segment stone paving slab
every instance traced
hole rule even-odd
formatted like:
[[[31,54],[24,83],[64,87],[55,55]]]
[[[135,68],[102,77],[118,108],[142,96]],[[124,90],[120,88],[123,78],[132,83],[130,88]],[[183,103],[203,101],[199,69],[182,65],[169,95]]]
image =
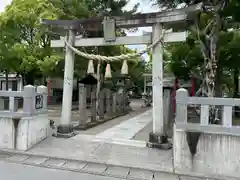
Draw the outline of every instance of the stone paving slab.
[[[72,161],[68,161],[60,167],[63,169],[70,170],[76,171],[79,171],[83,169],[87,164],[86,162]]]
[[[157,180],[179,180],[179,177],[176,175],[165,173],[159,172],[155,172],[154,174],[154,178],[152,179]],[[195,179],[190,179],[193,180]]]
[[[5,159],[10,157],[13,156],[13,153],[5,152],[4,151],[0,151],[0,159]]]
[[[152,121],[152,117],[151,119],[152,113],[152,109],[149,110],[137,116],[127,120],[117,125],[102,132],[96,135],[97,138],[108,139],[118,138],[121,139],[130,139],[135,136],[135,134],[139,132],[142,129],[148,124]]]
[[[66,163],[66,160],[57,159],[53,159],[51,158],[47,160],[41,164],[42,166],[55,168],[59,168]]]
[[[43,163],[47,160],[49,159],[45,157],[39,157],[33,156],[23,161],[24,164],[33,165],[39,165]]]
[[[23,155],[17,155],[19,154],[12,156],[8,158],[9,161],[14,162],[18,162],[18,163],[22,162],[30,157],[31,156]]]
[[[130,171],[130,172],[127,177],[127,179],[132,179],[136,180],[134,179],[138,180],[136,179],[152,180],[154,176],[154,173],[151,171],[144,170],[140,169],[131,168]]]
[[[103,172],[103,175],[115,177],[120,178],[126,178],[129,173],[130,169],[130,168],[115,166],[108,166],[106,170],[106,171]]]
[[[162,171],[173,172],[172,159],[172,151],[163,151],[155,149],[144,148],[140,148],[129,146],[123,146],[119,145],[107,144],[104,143],[99,146],[95,151],[89,154],[89,159],[90,161],[99,160],[99,159],[106,164],[121,166],[138,168],[142,169],[146,169],[154,171]]]
[[[92,174],[101,174],[107,169],[107,165],[103,164],[88,163],[82,170],[81,168],[81,172],[91,173]]]
[[[180,176],[179,180],[213,180],[215,179],[204,178],[192,177],[184,176]],[[234,179],[230,179],[228,180],[232,180]]]

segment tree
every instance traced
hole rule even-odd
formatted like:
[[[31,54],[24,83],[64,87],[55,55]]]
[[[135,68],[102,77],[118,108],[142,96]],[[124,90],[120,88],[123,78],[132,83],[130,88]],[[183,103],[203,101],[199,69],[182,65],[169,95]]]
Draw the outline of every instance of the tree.
[[[40,25],[41,18],[56,19],[60,13],[61,15],[61,10],[57,9],[50,4],[47,0],[38,0],[34,1],[28,0],[20,1],[22,0],[13,0],[12,2],[1,15],[1,25],[3,29],[2,33],[4,34],[8,29],[15,29],[6,35],[7,39],[6,45],[10,47],[10,50],[4,58],[4,67],[12,66],[12,64],[17,64],[17,67],[13,68],[15,72],[21,73],[24,78],[26,84],[34,84],[34,77],[42,75],[40,70],[47,66],[43,63],[48,63],[54,61],[58,61],[60,57],[53,53],[50,47],[50,36],[45,33],[45,28]],[[18,63],[11,63],[14,59],[18,61]],[[11,58],[6,58],[7,55],[11,55]],[[14,41],[9,41],[13,36]]]
[[[220,65],[219,56],[220,51],[216,51],[219,45],[219,38],[222,32],[226,32],[230,26],[231,28],[239,18],[237,17],[237,13],[240,9],[239,2],[238,0],[213,0],[209,1],[205,0],[158,0],[154,1],[161,7],[168,8],[175,8],[181,4],[187,6],[194,4],[202,3],[202,9],[203,11],[199,13],[196,19],[190,27],[191,33],[194,38],[192,42],[195,47],[196,44],[200,48],[204,63],[201,69],[203,77],[202,85],[200,91],[203,96],[213,97],[219,94],[215,92],[220,88],[217,86],[221,72],[219,66]],[[215,107],[212,106],[210,109],[210,122],[214,122],[215,118]]]

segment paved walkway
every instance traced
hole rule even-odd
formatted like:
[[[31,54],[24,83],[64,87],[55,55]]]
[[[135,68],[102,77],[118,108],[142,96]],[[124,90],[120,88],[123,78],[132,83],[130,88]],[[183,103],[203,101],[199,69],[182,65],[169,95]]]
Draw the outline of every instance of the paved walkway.
[[[96,135],[97,138],[106,139],[115,139],[113,138],[120,139],[132,139],[135,135],[152,121],[152,109],[132,118],[121,123],[120,124],[108,129],[103,132]]]

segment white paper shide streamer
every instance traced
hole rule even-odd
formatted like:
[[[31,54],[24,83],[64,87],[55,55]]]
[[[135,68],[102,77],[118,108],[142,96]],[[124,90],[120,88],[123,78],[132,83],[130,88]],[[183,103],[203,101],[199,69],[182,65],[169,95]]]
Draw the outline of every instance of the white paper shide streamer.
[[[111,69],[110,63],[107,63],[105,71],[105,78],[107,79],[108,78],[112,78]]]
[[[89,60],[88,65],[87,74],[94,74],[94,67],[93,60]]]
[[[121,74],[127,75],[128,73],[128,67],[127,60],[124,60],[123,63],[121,70]]]

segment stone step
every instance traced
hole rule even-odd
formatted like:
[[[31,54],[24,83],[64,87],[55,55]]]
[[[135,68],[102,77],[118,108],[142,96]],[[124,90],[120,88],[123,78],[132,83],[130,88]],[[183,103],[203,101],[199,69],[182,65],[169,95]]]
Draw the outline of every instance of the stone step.
[[[0,161],[5,161],[14,163],[18,163],[28,165],[42,167],[47,168],[64,170],[77,172],[84,173],[99,175],[118,178],[122,178],[136,180],[214,180],[207,178],[201,178],[182,176],[172,174],[164,172],[154,172],[149,170],[133,168],[129,167],[115,166],[106,164],[89,162],[78,161],[74,160],[64,159],[49,157],[45,157],[41,156],[24,154],[18,153],[12,153],[0,152]]]

